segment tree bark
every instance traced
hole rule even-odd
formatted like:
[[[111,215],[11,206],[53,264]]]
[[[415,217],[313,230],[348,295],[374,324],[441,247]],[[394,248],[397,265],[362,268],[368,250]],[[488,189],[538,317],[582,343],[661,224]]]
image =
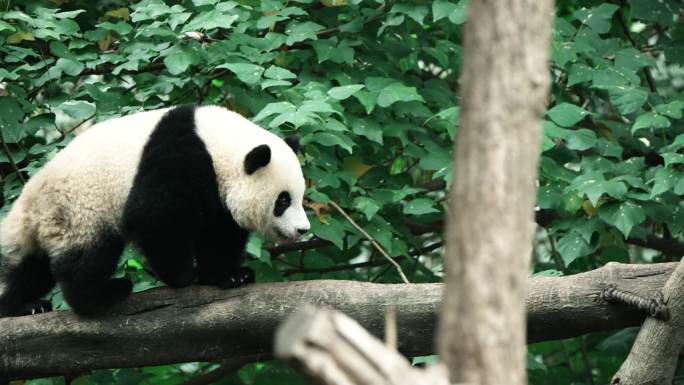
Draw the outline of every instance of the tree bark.
[[[662,320],[650,317],[644,322],[630,353],[612,380],[612,384],[631,385],[667,385],[672,384],[675,371],[684,342],[684,262],[680,262],[666,283],[662,292],[669,309],[670,320]]]
[[[532,245],[538,161],[541,138],[541,118],[546,106],[549,84],[548,62],[553,10],[553,0],[474,0],[468,2],[468,19],[464,32],[464,60],[462,76],[460,125],[457,133],[454,173],[446,235],[446,289],[440,320],[438,347],[440,354],[450,371],[451,381],[457,383],[526,385],[525,315],[524,302]]]
[[[271,358],[273,330],[287,317],[303,305],[310,304],[338,309],[357,320],[374,335],[383,336],[385,314],[389,305],[395,308],[398,324],[399,350],[409,356],[434,354],[434,329],[442,295],[443,284],[386,285],[357,282],[320,280],[284,283],[259,284],[237,289],[225,290],[197,286],[179,290],[160,288],[137,293],[120,306],[101,316],[88,318],[79,317],[68,311],[57,311],[40,315],[12,318],[0,318],[0,378],[28,378],[69,373],[82,373],[93,369],[143,366],[250,356],[255,360]],[[528,341],[532,342],[571,337],[594,331],[601,331],[639,325],[645,315],[626,307],[610,305],[600,300],[600,292],[610,284],[642,296],[651,296],[662,287],[677,264],[630,265],[613,263],[592,271],[565,277],[539,277],[530,279],[527,299]]]
[[[334,385],[449,385],[445,366],[431,366],[426,370],[416,368],[394,348],[385,345],[355,321],[341,312],[309,308],[299,311],[278,328],[275,339],[275,355],[303,372],[317,384]]]

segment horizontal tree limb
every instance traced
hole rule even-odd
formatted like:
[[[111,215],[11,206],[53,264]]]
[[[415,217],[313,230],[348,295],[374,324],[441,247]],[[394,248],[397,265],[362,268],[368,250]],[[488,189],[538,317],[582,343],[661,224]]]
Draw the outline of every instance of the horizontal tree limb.
[[[283,283],[257,284],[230,290],[199,286],[176,290],[160,288],[138,293],[106,314],[95,317],[83,318],[70,312],[60,311],[32,316],[0,319],[0,377],[12,379],[71,373],[81,373],[100,368],[133,367],[249,356],[257,359],[271,356],[274,330],[287,317],[306,304],[335,308],[350,316],[376,336],[383,334],[385,312],[389,306],[396,310],[400,352],[410,356],[433,354],[434,331],[442,294],[442,284],[376,284],[360,282],[320,280]],[[528,341],[532,342],[576,336],[589,332],[615,329],[639,324],[645,316],[636,311],[607,303],[600,298],[600,291],[610,284],[641,295],[652,295],[660,289],[677,264],[629,265],[612,263],[593,271],[566,277],[531,277],[527,301],[528,315]]]

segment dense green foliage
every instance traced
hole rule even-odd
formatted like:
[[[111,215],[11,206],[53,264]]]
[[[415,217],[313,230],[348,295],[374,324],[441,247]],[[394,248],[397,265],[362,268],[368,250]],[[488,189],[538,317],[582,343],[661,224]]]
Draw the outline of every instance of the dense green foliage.
[[[301,160],[309,185],[306,196],[311,213],[313,236],[330,242],[304,242],[299,250],[284,252],[254,236],[247,248],[260,282],[324,277],[399,283],[399,274],[330,203],[335,201],[390,254],[398,259],[411,282],[438,282],[441,272],[441,236],[446,188],[450,185],[452,146],[457,127],[462,24],[465,20],[465,1],[267,0],[104,1],[68,0],[13,2],[0,1],[0,53],[0,127],[4,140],[0,161],[5,212],[21,190],[23,182],[93,119],[97,121],[141,110],[186,103],[222,104],[281,135],[298,132],[304,145]],[[684,224],[684,128],[682,124],[684,73],[679,65],[684,59],[682,4],[676,0],[562,1],[557,4],[556,27],[552,48],[552,93],[544,127],[544,141],[541,156],[538,202],[541,225],[535,247],[535,271],[540,274],[570,274],[595,268],[609,261],[640,262],[671,260],[684,248],[679,242]],[[635,333],[629,330],[530,346],[530,383],[606,383],[625,357]],[[210,364],[189,364],[102,372],[77,379],[78,384],[140,383],[173,384],[217,366]],[[250,364],[221,384],[291,384],[303,381],[279,363]],[[158,284],[142,267],[144,258],[130,248],[119,273],[134,277],[138,291]],[[52,299],[57,307],[63,306],[58,290]],[[32,384],[61,382],[45,379]]]

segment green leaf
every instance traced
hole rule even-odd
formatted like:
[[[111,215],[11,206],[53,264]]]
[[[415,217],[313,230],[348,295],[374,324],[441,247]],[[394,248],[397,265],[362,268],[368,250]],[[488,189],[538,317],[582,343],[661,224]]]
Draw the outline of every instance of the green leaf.
[[[398,14],[390,14],[390,16],[383,21],[379,29],[378,28],[377,36],[379,37],[384,31],[387,27],[394,26],[398,26],[402,24],[405,20],[405,19],[404,15]]]
[[[202,13],[194,18],[184,26],[181,32],[185,32],[203,30],[208,30],[220,28],[223,29],[229,29],[232,25],[239,17],[237,14],[225,14],[217,10],[213,10],[206,13]]]
[[[568,86],[572,86],[584,82],[591,81],[596,71],[591,67],[584,64],[578,63],[580,64],[574,64],[570,67],[568,75]]]
[[[531,370],[532,371],[537,370],[542,371],[547,374],[548,370],[548,369],[546,365],[538,359],[528,352],[527,357],[527,370]],[[558,276],[555,274],[551,274],[553,275],[547,275],[550,276]],[[558,273],[557,271],[553,270],[554,272]]]
[[[126,35],[132,31],[133,27],[129,24],[125,22],[121,21],[116,23],[106,22],[101,23],[97,25],[100,28],[114,31],[118,34],[122,36]]]
[[[154,19],[160,16],[165,15],[171,12],[171,8],[167,5],[161,0],[152,0],[148,1],[143,1],[132,7],[136,10],[130,16],[132,22],[136,23],[145,20]]]
[[[56,109],[69,116],[75,120],[81,120],[88,119],[94,117],[96,109],[94,105],[88,102],[76,100],[69,100],[59,105]]]
[[[616,86],[614,87],[605,87],[608,91],[611,102],[618,110],[623,115],[629,114],[637,111],[646,101],[648,97],[648,91],[639,87],[634,87]]]
[[[664,160],[664,164],[666,167],[673,164],[680,164],[684,163],[684,156],[683,154],[675,153],[662,153],[661,155]]]
[[[572,231],[567,234],[558,240],[557,247],[565,266],[569,266],[572,262],[578,258],[588,255],[593,252],[593,248],[586,241],[578,232]]]
[[[370,221],[381,208],[376,201],[370,198],[366,197],[357,197],[354,201],[354,207],[365,215],[367,220]]]
[[[607,33],[610,29],[612,16],[620,7],[614,4],[604,3],[597,7],[594,7],[590,9],[582,8],[574,12],[574,16],[581,22],[587,25],[599,34]]]
[[[324,27],[319,24],[309,21],[304,22],[299,22],[290,24],[286,29],[285,32],[287,36],[286,43],[289,46],[301,41],[310,40],[316,40],[317,38],[316,32],[321,31]]]
[[[70,18],[74,18],[79,14],[86,12],[86,10],[82,9],[78,9],[80,10],[66,11],[62,12],[58,12],[54,14],[54,17],[59,19]]]
[[[331,97],[338,100],[343,100],[348,98],[353,95],[357,92],[365,87],[364,85],[360,84],[355,84],[351,85],[347,85],[332,88],[326,93]]]
[[[253,85],[258,83],[265,69],[262,67],[257,65],[245,63],[227,63],[216,66],[216,68],[226,68],[233,72],[237,77],[241,81],[249,85]]]
[[[599,217],[607,223],[615,226],[623,234],[625,238],[629,237],[632,228],[642,223],[647,218],[643,208],[631,202],[624,202],[622,203],[607,204],[599,207]]]
[[[351,118],[349,124],[355,134],[364,136],[373,141],[379,144],[383,145],[383,133],[381,128],[378,123],[374,120],[370,119],[361,119]]]
[[[590,113],[582,108],[572,104],[566,103],[561,103],[548,110],[546,114],[558,125],[566,127],[570,127],[582,120],[585,116]]]
[[[197,63],[199,59],[197,55],[192,51],[179,48],[174,50],[164,58],[163,62],[169,71],[173,75],[178,75],[184,72],[192,65]]]
[[[263,80],[260,84],[262,90],[263,90],[270,87],[283,86],[290,86],[292,83],[288,81],[284,80],[265,79],[267,80]]]
[[[63,58],[59,58],[56,62],[55,67],[59,69],[68,75],[73,76],[79,75],[84,69],[84,64],[78,61],[70,59]]]
[[[674,17],[676,13],[674,9],[669,8],[666,2],[647,0],[629,0],[629,4],[631,9],[632,17],[648,22],[655,22],[665,26],[670,26],[674,24]]]
[[[684,195],[684,177],[681,177],[674,187],[674,193],[678,195]]]
[[[313,234],[322,239],[327,240],[333,243],[338,249],[342,250],[344,246],[344,242],[343,238],[344,234],[344,230],[335,224],[337,223],[330,220],[328,224],[324,224],[317,220],[311,220],[311,230]]]
[[[596,207],[600,198],[604,193],[618,199],[622,198],[627,191],[626,186],[621,181],[614,179],[607,182],[601,172],[588,172],[577,177],[572,181],[571,186],[574,189],[581,195],[585,195],[592,205]]]
[[[367,114],[370,114],[374,109],[377,104],[378,96],[379,94],[375,92],[369,92],[364,90],[360,90],[354,94],[354,97],[363,105],[365,109]]]
[[[392,13],[400,13],[404,14],[417,22],[418,24],[423,25],[424,18],[430,12],[426,6],[407,3],[396,3],[391,10]]]
[[[341,133],[337,132],[318,132],[311,135],[310,139],[306,141],[302,140],[303,145],[309,142],[319,143],[319,144],[330,147],[335,146],[340,147],[345,150],[351,155],[353,151],[354,142],[345,135]]]
[[[264,73],[264,77],[271,79],[281,80],[290,79],[296,79],[297,75],[290,71],[284,68],[278,67],[272,64]]]
[[[617,87],[623,86],[626,88],[633,88],[639,85],[640,80],[634,71],[618,67],[612,67],[611,67],[597,71],[592,79],[592,83],[595,88],[604,89],[613,89]]]
[[[12,32],[16,31],[15,27],[8,23],[0,20],[0,32],[4,31],[8,31]]]
[[[634,48],[628,48],[622,50],[617,53],[615,59],[615,63],[616,67],[620,67],[624,68],[628,70],[635,71],[645,67],[651,66],[652,67],[656,65],[655,61],[652,57],[641,52]]]
[[[399,82],[389,84],[389,85],[382,89],[378,97],[377,104],[382,107],[388,107],[393,104],[400,101],[425,101],[417,91],[415,87],[406,86]]]
[[[17,143],[25,135],[19,122],[23,118],[24,114],[15,98],[7,96],[0,96],[0,129],[2,130],[4,139],[8,143]]]
[[[294,114],[296,110],[296,106],[289,102],[277,102],[273,103],[270,103],[263,108],[253,119],[254,122],[259,122],[266,118],[275,114],[281,114],[289,112]]]
[[[668,169],[661,166],[661,167],[656,170],[654,178],[654,184],[651,190],[650,199],[652,199],[670,190],[674,187],[678,180],[677,175]]]
[[[437,21],[443,18],[448,17],[451,13],[455,11],[457,7],[457,5],[449,1],[443,0],[437,0],[433,1],[432,5],[433,21]]]
[[[639,115],[635,121],[631,129],[631,132],[634,133],[640,129],[645,128],[666,128],[670,126],[670,121],[664,116],[652,111]]]
[[[682,118],[682,110],[684,107],[684,102],[682,101],[676,100],[666,104],[655,105],[655,110],[660,114],[667,116],[671,118],[678,119]]]
[[[438,0],[433,3],[432,9],[433,15],[433,21],[437,21],[445,17],[447,17],[452,24],[459,25],[463,24],[466,19],[467,0],[462,0],[458,1],[457,4],[447,1],[442,0]]]
[[[594,132],[588,129],[580,129],[578,130],[570,130],[566,137],[567,144],[567,148],[574,150],[582,151],[592,147],[595,145],[597,140],[596,135]]]
[[[440,212],[434,206],[434,200],[425,198],[418,198],[412,200],[405,204],[403,209],[403,213],[409,215],[420,215]]]

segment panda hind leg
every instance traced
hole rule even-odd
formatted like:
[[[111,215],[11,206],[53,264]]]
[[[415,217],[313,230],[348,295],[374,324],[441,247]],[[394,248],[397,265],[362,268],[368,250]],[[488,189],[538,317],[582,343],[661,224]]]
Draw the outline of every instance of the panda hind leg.
[[[45,312],[52,310],[51,302],[41,298],[54,287],[55,281],[50,271],[49,259],[45,254],[25,256],[18,264],[10,264],[6,258],[0,257],[0,317],[6,317],[27,315]]]
[[[53,274],[61,286],[64,298],[67,303],[75,313],[85,315],[99,313],[122,301],[129,296],[132,291],[132,284],[130,280],[123,278],[110,278],[116,269],[117,265],[125,244],[122,238],[114,234],[110,234],[101,237],[98,241],[86,247],[71,250],[63,255],[53,259],[52,268]]]

